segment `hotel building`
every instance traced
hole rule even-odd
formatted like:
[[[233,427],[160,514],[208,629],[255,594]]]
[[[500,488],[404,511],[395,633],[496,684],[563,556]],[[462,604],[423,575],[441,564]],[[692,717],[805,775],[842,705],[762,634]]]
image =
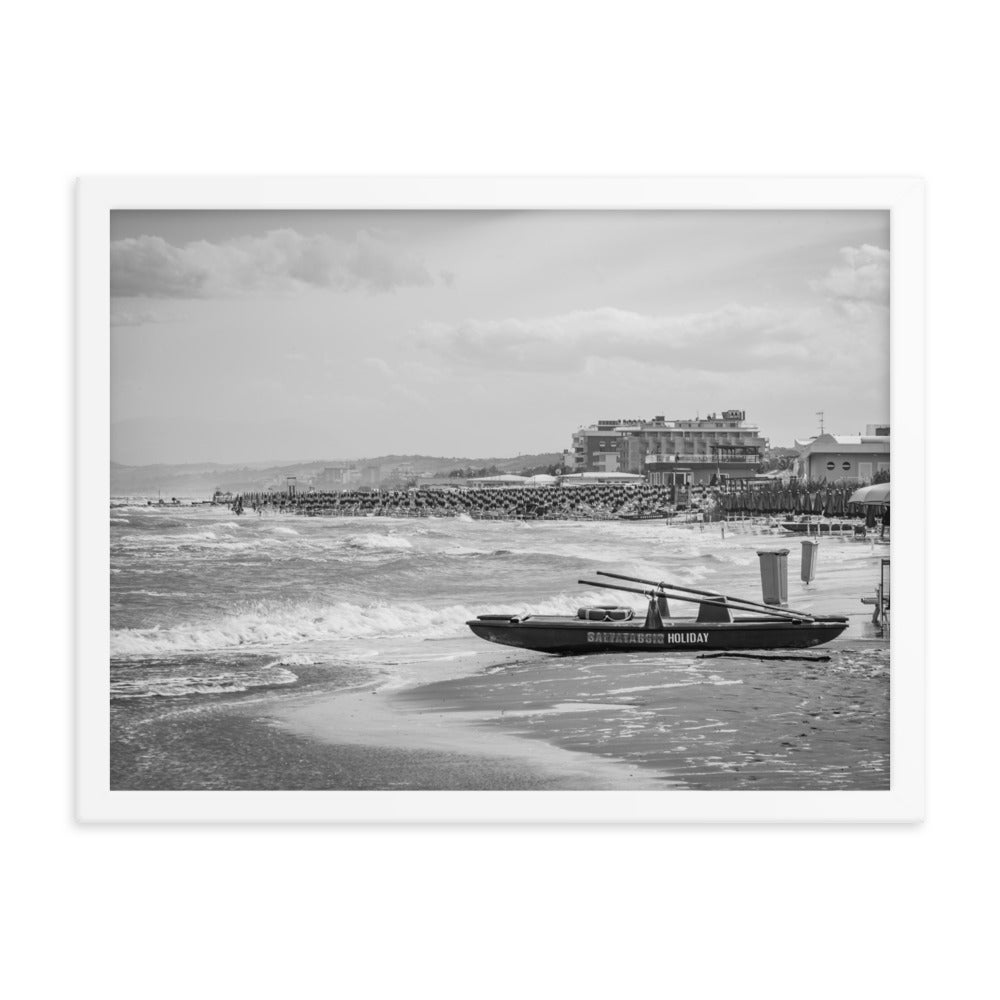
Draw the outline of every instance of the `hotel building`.
[[[624,425],[632,425],[640,422],[635,420],[608,419],[599,421],[594,425],[579,428],[572,436],[572,446],[570,452],[564,452],[564,463],[569,473],[595,472],[606,473],[619,472],[619,449],[620,435],[619,428]]]
[[[747,423],[745,411],[732,409],[700,419],[668,420],[662,415],[648,420],[603,420],[592,426],[578,430],[573,436],[572,471],[619,472],[641,474],[653,485],[677,485],[710,484],[730,479],[752,478],[759,470],[767,440],[760,435],[757,425]]]

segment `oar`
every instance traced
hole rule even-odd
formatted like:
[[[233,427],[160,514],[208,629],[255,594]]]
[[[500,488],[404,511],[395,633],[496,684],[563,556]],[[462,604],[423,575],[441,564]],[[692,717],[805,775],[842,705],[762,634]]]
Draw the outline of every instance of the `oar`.
[[[592,586],[604,589],[612,589],[634,593],[642,595],[650,599],[654,599],[657,595],[655,590],[647,590],[619,585],[613,584],[606,584],[601,582],[584,580],[578,580],[579,584]],[[701,603],[688,598],[679,597],[679,600],[684,601],[689,600],[693,603]]]
[[[652,581],[604,571],[595,571],[598,575],[650,585],[660,589],[667,589],[687,593],[698,594],[721,601],[742,605],[743,610],[752,609],[758,609],[770,612],[783,612],[789,614],[793,614],[806,619],[815,620],[814,616],[808,613],[778,608],[746,599],[678,585],[661,581]]]
[[[705,595],[709,599],[687,597],[671,593],[665,593],[662,588],[647,590],[597,582],[579,580],[583,584],[610,589],[618,589],[639,594],[651,598],[661,594],[669,599],[696,604],[712,604],[725,606],[738,611],[748,611],[759,614],[764,613],[787,620],[799,622],[811,622],[815,621],[814,617],[802,613],[769,606],[765,606],[750,604],[745,605],[735,601],[728,601],[720,595]]]
[[[766,610],[770,615],[797,622],[814,621],[812,617],[795,612],[773,607],[744,606],[734,603],[725,601],[720,595],[713,600],[707,600],[667,593],[668,599],[702,605],[706,603],[726,606],[736,610],[751,611],[759,614]],[[580,584],[619,590],[640,594],[649,598],[654,598],[659,591],[655,589],[646,590],[614,584],[582,580],[578,580]]]
[[[711,603],[723,604],[736,610],[770,614],[801,621],[816,621],[815,617],[808,613],[755,602],[742,598],[661,582],[646,581],[614,574],[607,574],[597,571],[599,575],[619,576],[619,578],[650,584],[674,599],[683,599],[671,592],[675,590],[702,595]]]

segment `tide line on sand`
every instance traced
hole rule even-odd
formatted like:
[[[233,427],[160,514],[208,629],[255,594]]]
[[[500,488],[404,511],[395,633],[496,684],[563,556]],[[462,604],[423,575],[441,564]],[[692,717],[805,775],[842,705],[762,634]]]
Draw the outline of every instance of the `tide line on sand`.
[[[387,695],[373,689],[336,694],[280,705],[275,714],[278,721],[296,734],[335,744],[354,744],[415,751],[432,751],[460,758],[471,756],[493,758],[500,762],[516,761],[525,770],[555,780],[558,787],[583,790],[658,790],[672,785],[668,777],[624,761],[605,758],[592,753],[567,750],[543,740],[528,739],[477,723],[500,717],[500,711],[484,703],[480,711],[446,711],[433,707],[437,699],[421,697],[420,688],[410,688]]]

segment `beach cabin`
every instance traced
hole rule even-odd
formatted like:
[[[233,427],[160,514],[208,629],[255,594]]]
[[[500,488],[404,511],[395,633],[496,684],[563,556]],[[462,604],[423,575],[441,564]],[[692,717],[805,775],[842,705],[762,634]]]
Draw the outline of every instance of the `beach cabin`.
[[[838,435],[825,433],[817,437],[795,442],[799,453],[797,461],[797,475],[805,482],[836,482],[842,480],[865,483],[870,483],[878,473],[888,474],[890,469],[890,438],[886,427],[885,433],[858,435]]]

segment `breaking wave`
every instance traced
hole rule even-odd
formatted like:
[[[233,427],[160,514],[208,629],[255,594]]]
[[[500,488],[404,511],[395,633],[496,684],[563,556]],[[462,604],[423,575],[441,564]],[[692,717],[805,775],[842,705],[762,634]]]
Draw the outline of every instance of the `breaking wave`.
[[[344,547],[367,551],[399,551],[413,548],[411,541],[401,536],[377,534],[362,534],[349,536],[343,541]]]
[[[344,602],[322,607],[316,606],[278,607],[261,604],[210,623],[184,624],[166,628],[118,629],[111,632],[111,653],[113,658],[174,655],[186,653],[227,650],[239,647],[264,648],[320,640],[338,640],[392,636],[432,638],[462,633],[466,619],[475,616],[470,609],[456,605],[433,609],[416,603],[383,603],[360,605]]]
[[[621,594],[613,591],[596,590],[587,594],[560,594],[544,600],[516,601],[495,607],[481,606],[474,609],[457,604],[440,607],[431,607],[413,602],[399,603],[381,602],[365,605],[344,602],[325,606],[308,605],[288,607],[260,604],[209,623],[182,624],[165,628],[118,629],[111,632],[111,654],[113,659],[144,657],[166,657],[199,652],[225,651],[240,648],[261,650],[316,641],[333,641],[389,637],[421,639],[446,638],[466,634],[465,622],[479,614],[489,613],[574,615],[580,606],[593,603],[623,603]],[[306,665],[304,658],[292,663],[288,656],[282,662],[292,665]]]

